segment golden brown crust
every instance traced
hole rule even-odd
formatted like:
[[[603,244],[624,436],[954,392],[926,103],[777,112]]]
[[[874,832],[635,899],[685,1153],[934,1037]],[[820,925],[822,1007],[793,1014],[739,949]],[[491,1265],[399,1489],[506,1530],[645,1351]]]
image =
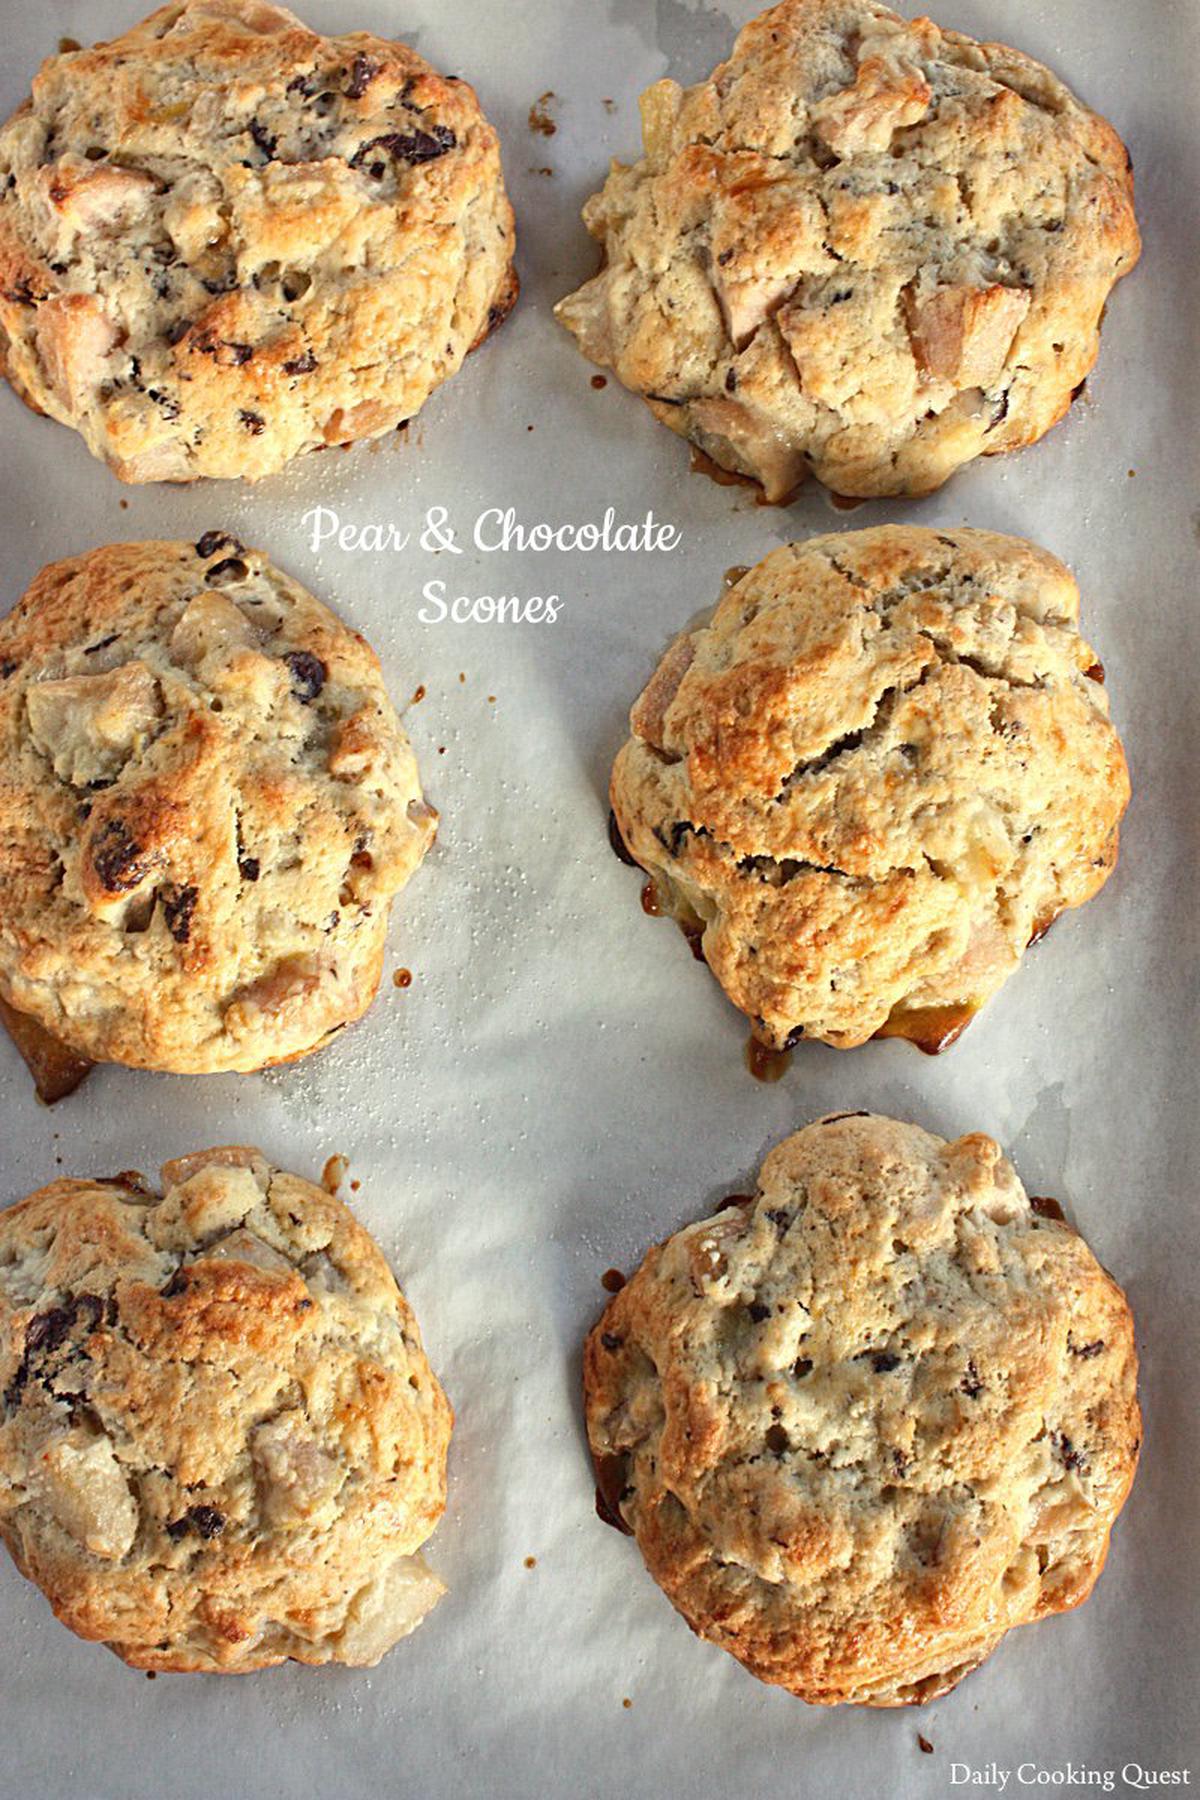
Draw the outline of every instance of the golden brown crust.
[[[108,546],[45,568],[0,628],[0,995],[84,1057],[179,1071],[250,1070],[305,1054],[365,1011],[378,988],[390,902],[418,865],[433,836],[437,814],[423,802],[413,753],[386,694],[378,661],[365,641],[258,553],[215,530],[196,543],[152,542]]]
[[[887,527],[810,539],[775,551],[727,591],[710,622],[678,638],[631,713],[632,736],[615,760],[611,801],[626,846],[654,879],[661,905],[701,938],[705,961],[764,1042],[778,1048],[803,1035],[851,1048],[908,1013],[950,1008],[969,1018],[1014,970],[1027,944],[1063,909],[1085,903],[1111,873],[1130,783],[1094,652],[1078,633],[1078,588],[1062,564],[1027,542],[977,530]]]
[[[786,1139],[765,1159],[754,1195],[656,1246],[610,1304],[586,1343],[584,1369],[589,1441],[609,1503],[636,1537],[649,1571],[695,1630],[731,1652],[756,1675],[816,1703],[908,1704],[948,1690],[1016,1625],[1078,1605],[1093,1588],[1136,1468],[1140,1431],[1132,1321],[1123,1295],[1070,1227],[1037,1214],[997,1145],[978,1133],[951,1144],[893,1119],[838,1114]]]
[[[251,0],[190,0],[164,7],[116,41],[51,57],[34,80],[32,96],[0,132],[0,362],[14,388],[33,408],[73,426],[124,481],[265,475],[311,449],[377,436],[412,417],[514,303],[513,226],[495,134],[467,83],[441,77],[410,48],[363,33],[322,39],[286,10]]]
[[[787,0],[750,22],[709,80],[687,90],[665,79],[642,95],[643,157],[631,166],[616,164],[583,215],[605,252],[604,269],[556,309],[585,354],[645,398],[657,417],[723,468],[758,480],[769,500],[784,500],[811,473],[839,494],[926,494],[971,458],[1033,443],[1061,416],[1095,360],[1105,298],[1139,256],[1129,159],[1115,132],[1038,63],[1000,44],[979,44],[922,18],[908,22],[873,0]]]
[[[22,1571],[43,1589],[61,1622],[140,1668],[242,1672],[284,1661],[373,1663],[435,1603],[442,1588],[415,1554],[442,1515],[451,1410],[423,1352],[416,1323],[376,1244],[339,1201],[240,1146],[201,1152],[165,1165],[161,1197],[132,1174],[106,1181],[58,1180],[0,1216],[0,1533]]]

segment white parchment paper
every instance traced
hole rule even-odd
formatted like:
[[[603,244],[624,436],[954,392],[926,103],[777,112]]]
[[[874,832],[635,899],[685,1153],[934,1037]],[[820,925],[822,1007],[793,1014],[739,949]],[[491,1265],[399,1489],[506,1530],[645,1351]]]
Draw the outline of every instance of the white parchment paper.
[[[516,314],[402,439],[318,457],[258,487],[122,488],[73,438],[0,391],[1,611],[47,560],[117,538],[189,536],[224,525],[269,553],[368,635],[380,654],[406,718],[444,828],[394,919],[389,966],[413,969],[409,990],[386,984],[370,1017],[315,1060],[259,1078],[179,1079],[105,1069],[52,1112],[37,1106],[14,1050],[0,1042],[0,1201],[15,1199],[59,1173],[143,1166],[210,1143],[247,1141],[313,1178],[333,1151],[350,1157],[353,1205],[390,1254],[457,1411],[449,1509],[429,1552],[451,1595],[374,1673],[283,1669],[248,1678],[142,1677],[58,1627],[37,1591],[0,1566],[0,1793],[16,1797],[535,1796],[930,1796],[1005,1786],[1007,1793],[1132,1785],[1122,1767],[1196,1768],[1197,1371],[1196,728],[1197,185],[1200,9],[1195,0],[944,0],[940,21],[1041,56],[1116,123],[1134,153],[1146,254],[1111,302],[1100,363],[1083,400],[1039,448],[969,469],[931,500],[834,513],[816,488],[782,511],[688,473],[686,450],[612,382],[602,392],[549,311],[596,263],[577,211],[613,156],[637,150],[636,93],[666,71],[695,80],[726,51],[749,0],[301,0],[310,24],[405,36],[445,71],[471,77],[503,136],[525,293]],[[645,1574],[632,1544],[596,1521],[577,1396],[581,1337],[604,1299],[598,1278],[747,1180],[770,1144],[823,1109],[880,1108],[947,1134],[983,1128],[1006,1145],[1031,1191],[1058,1194],[1130,1294],[1138,1318],[1147,1431],[1142,1467],[1095,1596],[1079,1613],[1018,1632],[952,1695],[917,1713],[814,1709],[761,1685],[689,1632]],[[896,1041],[846,1053],[806,1046],[777,1087],[757,1085],[742,1067],[743,1023],[670,925],[642,916],[637,878],[605,843],[606,778],[630,702],[674,629],[717,595],[722,572],[794,537],[894,518],[987,526],[1040,540],[1075,568],[1133,767],[1135,792],[1117,873],[1096,903],[1063,919],[952,1053],[934,1062]],[[513,506],[524,522],[660,515],[683,533],[673,555],[472,554],[313,552],[303,515],[319,504],[354,526],[385,520],[417,534],[428,507],[445,507],[462,540],[484,508]],[[90,41],[132,24],[134,0],[0,0],[0,109],[6,116],[61,33]],[[558,622],[538,625],[422,625],[421,585],[441,576],[453,594],[560,594]],[[528,108],[548,89],[554,136],[532,133]]]

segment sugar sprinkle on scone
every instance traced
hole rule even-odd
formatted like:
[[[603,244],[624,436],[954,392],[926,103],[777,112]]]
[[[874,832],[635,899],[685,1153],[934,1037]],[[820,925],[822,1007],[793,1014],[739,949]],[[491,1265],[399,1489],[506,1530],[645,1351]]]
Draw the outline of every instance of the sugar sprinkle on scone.
[[[652,875],[659,902],[695,939],[713,973],[764,1044],[781,1050],[805,1036],[845,1048],[884,1032],[937,1048],[963,1027],[1060,912],[1089,900],[1112,872],[1130,783],[1120,741],[1109,717],[1102,665],[1078,631],[1079,589],[1061,562],[1026,542],[980,530],[886,527],[814,538],[776,550],[727,590],[710,622],[676,639],[631,713],[632,736],[616,758],[610,793],[617,823],[630,853]]]
[[[588,1432],[604,1513],[633,1533],[651,1574],[695,1631],[732,1653],[756,1675],[815,1703],[906,1704],[936,1698],[981,1662],[1011,1627],[1075,1607],[1091,1592],[1134,1475],[1140,1440],[1133,1324],[1124,1296],[1052,1203],[1031,1201],[995,1142],[979,1133],[948,1143],[914,1126],[867,1114],[838,1114],[784,1140],[764,1161],[755,1192],[652,1249],[590,1334],[583,1358]]]
[[[929,493],[969,459],[1032,444],[1060,418],[1094,362],[1106,296],[1139,257],[1130,160],[1116,133],[1041,65],[1004,45],[979,43],[920,18],[910,22],[871,0],[787,0],[744,27],[728,60],[691,90],[664,79],[642,95],[643,156],[633,165],[615,164],[583,215],[605,256],[603,270],[556,309],[586,355],[645,398],[658,418],[726,469],[755,479],[771,501],[785,500],[809,474],[850,497]]]
[[[184,1072],[245,1071],[303,1055],[367,1009],[379,984],[390,903],[418,866],[435,832],[437,814],[422,798],[415,757],[385,690],[379,662],[366,642],[260,554],[215,529],[197,541],[114,544],[45,568],[0,628],[0,995],[85,1058]]]
[[[513,222],[495,133],[466,82],[440,76],[409,47],[363,33],[321,38],[288,11],[259,0],[193,0],[163,7],[117,40],[52,56],[34,79],[32,96],[0,131],[0,365],[28,404],[79,431],[90,449],[127,482],[267,475],[312,449],[375,437],[408,420],[509,310],[516,295]]]
[[[0,1215],[0,1533],[22,1572],[41,1587],[62,1623],[142,1669],[243,1672],[281,1662],[373,1664],[430,1611],[445,1590],[416,1554],[443,1514],[451,1409],[424,1355],[418,1326],[376,1243],[341,1202],[245,1148],[197,1151],[163,1167],[161,1195],[133,1174],[94,1180],[60,1179]]]

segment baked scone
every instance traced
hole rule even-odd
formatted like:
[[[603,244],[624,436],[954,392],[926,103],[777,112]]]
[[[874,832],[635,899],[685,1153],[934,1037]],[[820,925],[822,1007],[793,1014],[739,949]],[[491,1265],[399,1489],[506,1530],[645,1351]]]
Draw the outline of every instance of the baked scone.
[[[882,1032],[940,1048],[961,1030],[1060,911],[1091,898],[1112,870],[1130,785],[1121,743],[1109,719],[1102,665],[1077,630],[1079,593],[1069,571],[1029,543],[981,530],[886,527],[809,539],[774,551],[726,592],[710,623],[684,633],[672,645],[631,713],[632,736],[616,758],[611,801],[625,845],[652,877],[661,908],[674,914],[762,1043],[780,1050],[807,1036],[845,1049]]]
[[[466,83],[441,77],[409,47],[360,32],[326,39],[266,0],[187,0],[162,7],[118,40],[50,57],[34,80],[32,96],[0,131],[0,364],[18,393],[35,409],[73,427],[125,482],[267,475],[312,449],[379,436],[410,418],[509,310],[516,296],[513,219],[503,182],[497,138]]]
[[[695,1631],[735,1655],[755,1675],[816,1703],[910,1704],[942,1695],[982,1661],[1011,1627],[1074,1607],[1087,1597],[1105,1561],[1111,1528],[1133,1481],[1140,1436],[1133,1326],[1124,1296],[1051,1202],[1031,1202],[997,1144],[979,1133],[948,1143],[913,1126],[865,1113],[822,1119],[776,1146],[761,1167],[755,1192],[657,1246],[612,1301],[585,1344],[586,1417],[602,1515],[634,1534],[649,1571]]]
[[[196,542],[117,543],[46,567],[0,627],[0,995],[83,1057],[184,1072],[247,1071],[305,1054],[365,1011],[379,986],[390,902],[415,870],[435,833],[437,813],[422,799],[415,759],[367,642],[262,556],[215,529]]]
[[[628,167],[615,162],[604,188],[586,203],[584,221],[605,252],[602,271],[556,309],[586,355],[644,398],[658,418],[724,468],[754,479],[772,502],[785,500],[810,472],[832,490],[851,497],[929,493],[972,457],[1015,449],[1039,439],[1063,414],[1094,361],[1105,298],[1140,255],[1130,159],[1115,132],[1041,65],[1005,45],[983,44],[867,0],[786,0],[742,29],[729,60],[691,90],[664,79],[642,96],[643,157]]]
[[[106,1180],[60,1179],[0,1215],[0,1532],[21,1571],[42,1589],[62,1623],[141,1669],[244,1672],[281,1662],[373,1664],[429,1611],[445,1589],[416,1554],[443,1514],[451,1409],[424,1355],[417,1324],[375,1242],[341,1202],[245,1148],[206,1150],[164,1165],[160,1195],[131,1173]]]

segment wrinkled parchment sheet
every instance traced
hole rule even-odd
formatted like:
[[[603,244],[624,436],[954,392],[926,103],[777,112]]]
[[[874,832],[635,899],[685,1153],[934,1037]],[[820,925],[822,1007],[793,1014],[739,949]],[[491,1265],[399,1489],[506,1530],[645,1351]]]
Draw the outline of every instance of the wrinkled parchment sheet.
[[[388,1252],[457,1410],[448,1512],[427,1553],[451,1592],[422,1629],[370,1673],[285,1667],[253,1677],[141,1676],[68,1634],[5,1560],[0,1570],[0,1793],[23,1800],[274,1800],[275,1796],[716,1797],[921,1797],[981,1791],[960,1772],[1019,1771],[1108,1769],[1197,1767],[1197,1080],[1195,1060],[1197,771],[1197,205],[1200,6],[1186,0],[943,0],[940,23],[1023,46],[1112,118],[1135,155],[1145,258],[1111,300],[1099,367],[1069,418],[1040,447],[970,468],[924,503],[879,502],[839,515],[815,488],[782,510],[688,472],[687,450],[611,380],[602,392],[549,308],[596,266],[577,212],[613,157],[637,152],[636,93],[664,73],[697,80],[725,53],[750,0],[299,0],[320,31],[362,28],[409,39],[442,70],[472,78],[501,133],[518,223],[523,299],[511,320],[401,437],[311,459],[258,487],[122,488],[73,437],[0,392],[1,611],[46,561],[107,541],[231,529],[306,583],[376,645],[444,821],[437,845],[395,912],[385,985],[368,1019],[310,1062],[260,1077],[173,1078],[104,1068],[53,1111],[37,1105],[14,1049],[0,1042],[0,1202],[16,1199],[60,1173],[143,1167],[209,1144],[242,1140],[313,1179],[334,1152],[349,1157],[354,1207]],[[821,1710],[759,1685],[726,1655],[694,1638],[645,1574],[633,1545],[595,1519],[578,1394],[581,1338],[604,1300],[599,1277],[746,1183],[769,1145],[824,1109],[879,1108],[948,1135],[986,1129],[1008,1149],[1031,1192],[1058,1195],[1129,1293],[1138,1319],[1147,1432],[1142,1467],[1094,1598],[1076,1614],[1019,1631],[954,1693],[920,1711]],[[1063,919],[955,1049],[936,1061],[897,1041],[845,1053],[804,1046],[778,1086],[756,1084],[743,1066],[744,1025],[671,925],[642,915],[637,875],[614,860],[605,838],[606,780],[629,704],[673,631],[718,594],[723,571],[792,538],[899,518],[1012,531],[1043,543],[1074,567],[1132,763],[1135,791],[1116,875],[1095,903]],[[443,507],[461,543],[487,508],[558,524],[600,519],[609,505],[626,521],[653,511],[682,534],[673,553],[433,553],[418,541],[428,508]],[[132,24],[137,0],[0,0],[0,105],[7,116],[61,34],[91,41]],[[440,577],[452,594],[560,595],[554,624],[422,624],[422,586]],[[390,555],[310,545],[316,506],[355,526],[392,522],[413,541]],[[529,109],[547,92],[553,136],[530,130]]]

